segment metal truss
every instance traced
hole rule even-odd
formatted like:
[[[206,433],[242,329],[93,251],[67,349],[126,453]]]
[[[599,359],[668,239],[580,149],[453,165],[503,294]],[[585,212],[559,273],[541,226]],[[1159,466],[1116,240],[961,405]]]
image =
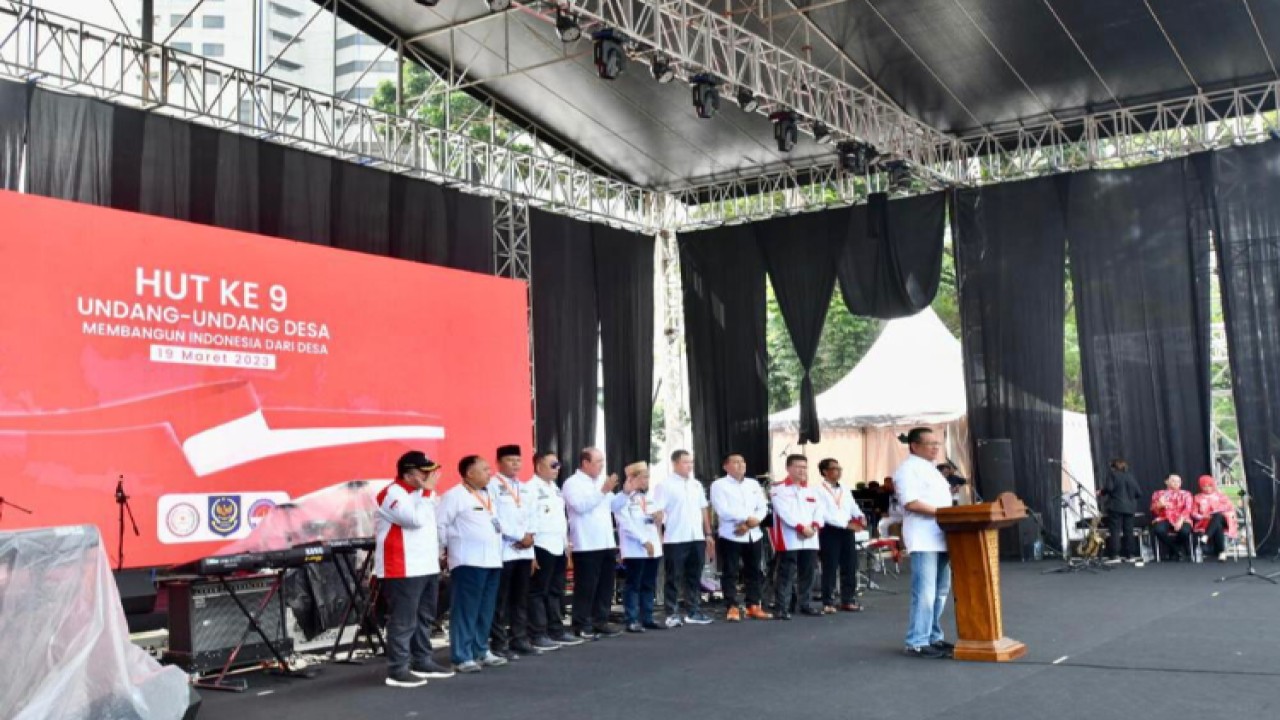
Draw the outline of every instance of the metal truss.
[[[691,417],[686,379],[687,365],[685,356],[683,290],[677,237],[673,231],[663,231],[658,234],[657,292],[655,296],[659,304],[656,316],[661,319],[661,336],[657,346],[658,361],[656,367],[664,419],[663,432],[665,446],[660,457],[665,457],[673,450],[690,446],[689,432]]]
[[[744,26],[743,22],[692,0],[569,0],[561,6],[581,20],[591,21],[612,29],[614,33],[638,46],[636,52],[657,51],[674,61],[675,74],[688,82],[695,75],[710,75],[725,85],[750,90],[761,102],[760,113],[787,109],[808,120],[822,122],[837,136],[872,143],[883,154],[890,153],[928,172],[948,178],[959,169],[959,142],[904,112],[844,55],[837,56],[838,68],[826,70]],[[752,6],[747,13],[765,24],[772,23],[761,7]]]
[[[438,127],[285,82],[262,73],[233,66],[37,8],[26,0],[10,0],[0,5],[0,76],[164,113],[385,170],[431,179],[482,195],[506,194],[562,214],[644,230],[659,202],[652,191],[597,174],[568,159],[540,149],[493,142],[455,127]]]
[[[525,282],[527,303],[528,357],[530,380],[532,417],[536,417],[536,383],[533,328],[531,254],[528,205],[511,195],[498,194],[493,200],[493,214],[495,275]],[[532,431],[536,434],[536,426]]]

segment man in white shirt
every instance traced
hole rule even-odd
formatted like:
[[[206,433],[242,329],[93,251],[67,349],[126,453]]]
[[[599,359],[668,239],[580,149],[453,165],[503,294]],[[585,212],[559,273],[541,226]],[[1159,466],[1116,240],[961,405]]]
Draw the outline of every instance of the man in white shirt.
[[[428,678],[452,677],[453,672],[432,660],[430,635],[435,619],[440,570],[436,522],[432,492],[439,477],[439,466],[420,451],[409,451],[398,460],[396,479],[377,494],[375,570],[381,592],[389,607],[386,635],[386,653],[388,665],[386,684],[393,687],[416,687],[426,684]]]
[[[523,487],[518,478],[522,463],[521,447],[513,444],[497,448],[497,472],[490,481],[488,490],[496,499],[496,511],[503,530],[503,563],[499,584],[497,604],[490,639],[493,652],[508,660],[515,660],[524,655],[529,656],[542,654],[530,644],[528,633],[529,592],[533,561],[535,557],[533,532],[530,528],[532,504],[523,496]]]
[[[842,469],[838,461],[829,457],[819,462],[819,469],[822,479],[818,496],[823,509],[824,526],[819,530],[822,588],[823,615],[837,612],[835,596],[837,581],[840,587],[840,611],[859,612],[863,609],[856,601],[857,585],[857,551],[855,533],[866,527],[865,517],[848,489],[841,485]]]
[[[537,649],[548,651],[567,645],[578,645],[584,642],[566,631],[563,621],[563,599],[565,594],[568,533],[566,507],[559,487],[556,482],[562,464],[555,453],[542,452],[534,456],[534,475],[525,485],[525,496],[534,507],[529,527],[535,538],[535,558],[530,590],[530,624],[531,644]]]
[[[776,589],[777,620],[791,620],[793,603],[798,611],[807,615],[821,615],[811,605],[814,574],[818,559],[819,541],[818,534],[822,524],[822,511],[814,488],[808,483],[807,458],[802,455],[788,455],[786,462],[788,476],[784,482],[771,488],[774,521],[770,529],[770,537],[778,557]]]
[[[575,583],[572,612],[573,635],[583,640],[596,640],[602,637],[618,637],[622,631],[608,621],[614,593],[616,545],[611,508],[612,495],[619,481],[614,473],[604,478],[604,454],[596,448],[586,448],[579,454],[579,470],[564,482],[563,495],[568,511]]]
[[[490,481],[488,464],[480,456],[470,455],[459,461],[460,483],[443,496],[438,512],[438,534],[447,552],[451,582],[450,637],[452,660],[458,673],[478,673],[482,666],[497,667],[507,664],[507,660],[489,651],[488,640],[495,610],[502,565],[502,526],[496,511],[496,497],[488,488]]]
[[[910,616],[904,651],[909,656],[927,658],[945,658],[951,655],[954,645],[945,641],[940,622],[950,589],[951,573],[945,535],[935,519],[939,508],[951,507],[952,501],[949,485],[935,467],[942,443],[929,428],[917,427],[899,439],[909,446],[910,454],[894,473],[893,480],[898,504],[903,514],[903,541],[909,554],[912,577]]]
[[[763,554],[763,532],[759,526],[768,514],[768,504],[758,480],[745,476],[746,466],[744,456],[733,451],[724,457],[722,465],[725,475],[711,485],[711,503],[718,519],[718,532],[716,540],[716,555],[719,561],[722,591],[727,609],[726,621],[739,622],[744,615],[749,618],[767,620],[773,617],[761,607],[763,578],[762,560]],[[746,612],[739,608],[737,590],[740,575],[745,587]]]
[[[626,466],[623,491],[615,496],[612,503],[619,530],[620,548],[626,569],[626,580],[623,596],[626,632],[643,634],[647,630],[661,630],[666,628],[656,623],[653,616],[657,574],[663,551],[659,528],[663,513],[648,499],[649,473],[647,462],[637,462]]]
[[[693,474],[693,455],[686,450],[676,450],[671,457],[673,472],[654,492],[654,504],[664,515],[663,536],[665,567],[664,601],[667,627],[677,627],[685,623],[700,625],[710,624],[713,620],[701,611],[701,575],[709,552],[714,556],[713,538],[710,528],[709,504],[705,487]],[[684,591],[683,607],[686,613],[681,617],[680,592]]]

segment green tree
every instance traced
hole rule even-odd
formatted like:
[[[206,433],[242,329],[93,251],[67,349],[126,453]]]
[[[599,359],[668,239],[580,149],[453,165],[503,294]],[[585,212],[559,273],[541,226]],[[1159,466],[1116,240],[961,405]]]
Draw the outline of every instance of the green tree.
[[[488,108],[470,93],[460,90],[450,91],[433,72],[414,62],[407,61],[402,65],[403,112],[407,113],[417,106],[416,119],[429,126],[459,132],[465,129],[467,135],[473,139],[507,145],[513,149],[528,152],[532,146],[520,140],[523,133],[513,123],[497,115],[488,123]],[[377,87],[370,101],[371,108],[391,114],[399,114],[396,104],[396,84],[389,80],[383,80]]]
[[[880,322],[871,318],[857,317],[850,315],[838,291],[833,294],[811,373],[816,393],[824,392],[845,376],[864,356],[877,337],[880,329]],[[803,372],[772,288],[767,288],[766,340],[768,359],[768,379],[769,411],[774,412],[792,406],[798,401]]]

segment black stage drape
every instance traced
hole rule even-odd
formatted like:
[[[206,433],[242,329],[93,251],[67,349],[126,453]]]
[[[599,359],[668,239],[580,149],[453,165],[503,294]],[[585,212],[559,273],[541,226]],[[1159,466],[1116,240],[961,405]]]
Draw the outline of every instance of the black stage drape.
[[[140,160],[140,185],[139,212],[180,220],[190,219],[191,181],[191,141],[190,124],[178,120],[148,112],[145,119],[142,153]]]
[[[1164,476],[1173,472],[1191,481],[1210,470],[1208,332],[1209,245],[1207,227],[1196,208],[1202,205],[1190,160],[1161,163],[1135,169],[1078,173],[1071,178],[1068,229],[1084,383],[1096,477],[1102,475],[1110,458],[1125,457],[1145,491],[1160,489]]]
[[[245,136],[231,133],[218,133],[216,173],[212,224],[219,227],[250,232],[259,232],[260,200],[259,167],[259,140]]]
[[[27,125],[30,97],[33,85],[0,81],[0,189],[9,190],[18,190],[20,186],[22,164],[27,142]]]
[[[852,208],[846,217],[831,216],[849,228],[838,268],[841,292],[847,308],[852,314],[883,319],[889,319],[913,315],[928,306],[936,295],[939,285],[944,239],[946,200],[945,192],[889,202],[886,194],[871,194],[866,206]]]
[[[103,102],[62,95],[36,88],[31,97],[29,124],[28,157],[28,191],[34,194],[109,207],[111,198],[113,121],[115,108]]]
[[[441,265],[448,264],[448,210],[445,203],[445,189],[437,185],[416,181],[399,175],[391,178],[391,252],[395,257]]]
[[[132,212],[139,212],[142,180],[142,167],[141,163],[144,147],[144,136],[147,113],[136,109],[113,106],[111,153],[111,207]]]
[[[766,474],[769,469],[767,366],[765,335],[766,313],[765,269],[751,224],[718,228],[684,235],[679,238],[684,304],[686,350],[688,357],[690,403],[696,470],[706,480],[720,475],[720,456],[729,451],[742,453],[752,474]]]
[[[586,223],[530,208],[529,225],[531,241],[531,289],[534,359],[536,445],[540,450],[557,452],[562,458],[562,478],[576,470],[578,451],[594,443],[597,402],[597,339],[598,317],[594,276],[595,268],[591,227]]]
[[[380,255],[388,255],[390,251],[389,227],[390,175],[384,172],[348,163],[341,163],[335,170],[333,185],[333,224],[332,243],[334,247]]]
[[[448,211],[448,258],[443,264],[456,269],[487,274],[495,273],[493,249],[494,244],[493,215],[493,204],[490,198],[444,189]]]
[[[798,443],[820,443],[821,435],[814,390],[810,374],[835,286],[837,265],[843,250],[848,230],[850,210],[846,208],[772,219],[755,225],[755,235],[787,329],[803,370],[800,392],[800,417]]]
[[[1280,147],[1275,142],[1225,150],[1196,158],[1212,172],[1217,221],[1216,237],[1225,325],[1230,352],[1233,394],[1248,486],[1254,500],[1253,518],[1258,540],[1266,539],[1265,548],[1268,552],[1280,545],[1280,536],[1273,530],[1276,507],[1276,491],[1264,467],[1274,473],[1280,453]]]
[[[1061,519],[1057,503],[1062,473],[1051,461],[1061,461],[1064,354],[1064,275],[1066,240],[1065,176],[956,191],[952,204],[952,220],[962,332],[970,436],[977,439],[1010,439],[1013,455],[1014,490],[1031,509],[1042,514],[1048,536],[1060,539]],[[1033,532],[1021,535],[1034,541]]]
[[[621,474],[627,463],[650,460],[653,401],[654,333],[654,241],[651,237],[602,225],[593,225],[595,281],[599,313],[606,449],[609,471]]]

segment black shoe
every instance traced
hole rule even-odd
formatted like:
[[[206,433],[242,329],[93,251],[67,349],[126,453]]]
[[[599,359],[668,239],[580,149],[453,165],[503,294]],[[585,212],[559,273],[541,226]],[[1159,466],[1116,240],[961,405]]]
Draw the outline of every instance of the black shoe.
[[[416,677],[406,669],[401,671],[388,674],[385,680],[387,686],[402,688],[413,688],[425,686],[428,682],[425,678]]]
[[[415,663],[410,666],[410,674],[419,678],[449,678],[454,676],[455,672],[450,668],[441,665],[431,660],[422,664]]]
[[[520,657],[520,655],[509,648],[492,648],[492,653],[508,661],[517,661]]]
[[[931,645],[917,647],[904,647],[904,654],[910,657],[914,657],[932,659],[944,659],[948,657],[947,653]]]
[[[518,656],[537,656],[542,654],[542,651],[536,648],[526,641],[516,641],[511,644],[510,651]]]
[[[586,640],[578,637],[571,633],[563,631],[560,633],[549,637],[550,640],[562,646],[577,646],[583,644]]]
[[[586,642],[599,640],[600,636],[596,633],[590,630],[584,629],[574,631],[574,636],[581,642]]]
[[[789,621],[793,618],[790,612],[780,612],[775,615],[775,620]]]
[[[955,645],[952,643],[944,641],[938,641],[931,644],[931,647],[944,653],[949,658],[954,657]]]
[[[623,633],[622,629],[617,626],[610,623],[606,623],[594,626],[593,631],[603,638],[613,638],[621,636]]]
[[[655,621],[652,620],[642,623],[642,627],[646,630],[658,631],[662,631],[667,629],[664,625]]]
[[[562,644],[547,637],[538,637],[531,642],[531,646],[535,649],[545,652],[559,650]]]
[[[639,623],[631,623],[626,626],[626,632],[630,633],[639,634],[644,633],[645,629],[643,625]]]
[[[814,617],[819,617],[823,615],[822,611],[814,608],[810,606],[807,606],[800,609],[800,614],[807,616]]]

